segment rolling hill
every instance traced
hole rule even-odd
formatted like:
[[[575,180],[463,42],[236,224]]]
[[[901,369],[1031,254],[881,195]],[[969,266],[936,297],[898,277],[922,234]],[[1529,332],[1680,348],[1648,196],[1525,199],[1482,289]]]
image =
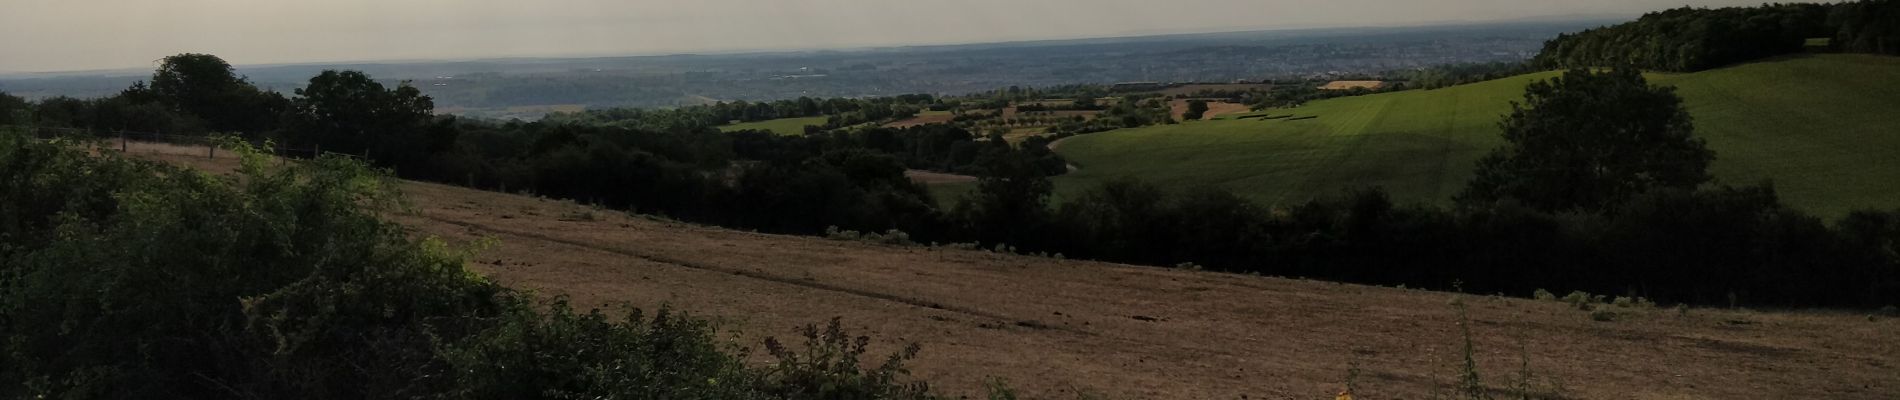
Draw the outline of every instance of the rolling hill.
[[[1709,308],[1616,307],[1614,321],[1601,321],[1567,303],[1485,295],[1466,295],[1467,312],[1452,307],[1450,293],[1014,255],[945,247],[899,246],[758,233],[694,225],[542,198],[407,181],[398,183],[410,207],[391,218],[417,236],[482,248],[469,259],[468,269],[512,288],[567,298],[582,310],[597,307],[612,314],[633,307],[653,310],[664,306],[714,321],[735,345],[758,344],[766,337],[795,338],[798,326],[840,317],[852,332],[870,336],[868,357],[878,358],[914,342],[924,349],[909,368],[951,398],[981,398],[985,384],[1000,380],[1020,390],[1024,398],[1192,399],[1330,398],[1344,386],[1349,369],[1358,368],[1361,397],[1425,398],[1457,377],[1461,321],[1468,317],[1476,360],[1492,393],[1507,394],[1523,369],[1562,385],[1564,398],[1692,399],[1765,398],[1892,399],[1898,392],[1900,319],[1849,312],[1809,310],[1757,311]],[[208,158],[205,148],[134,143],[129,156],[225,174],[240,167],[234,157]]]
[[[1057,150],[1080,170],[1057,179],[1058,195],[1083,190],[1105,180],[1131,176],[1173,189],[1216,184],[1267,204],[1290,204],[1352,188],[1378,185],[1403,201],[1447,203],[1469,180],[1475,161],[1502,142],[1496,125],[1528,83],[1558,75],[1548,72],[1433,90],[1410,91],[1317,101],[1301,107],[1230,116],[1218,120],[1121,130],[1070,138]],[[1821,216],[1838,216],[1856,208],[1900,208],[1900,111],[1900,58],[1858,55],[1803,55],[1689,74],[1650,74],[1652,83],[1675,86],[1696,120],[1697,134],[1706,139],[1718,158],[1711,168],[1720,183],[1748,184],[1771,180],[1787,203]],[[1236,118],[1262,114],[1318,117],[1304,120]]]

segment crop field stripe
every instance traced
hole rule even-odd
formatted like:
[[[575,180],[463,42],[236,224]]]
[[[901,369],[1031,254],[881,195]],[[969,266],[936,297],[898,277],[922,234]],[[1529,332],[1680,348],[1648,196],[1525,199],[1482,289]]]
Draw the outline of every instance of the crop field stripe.
[[[1394,101],[1389,97],[1373,103],[1372,107],[1358,107],[1348,120],[1334,128],[1333,136],[1340,146],[1329,146],[1332,150],[1324,152],[1324,157],[1314,166],[1310,168],[1308,176],[1297,188],[1298,193],[1318,193],[1321,186],[1331,182],[1340,182],[1342,178],[1351,178],[1337,175],[1340,167],[1350,160],[1350,155],[1359,153],[1375,134],[1367,129],[1388,116],[1387,111]],[[1287,205],[1290,192],[1281,194],[1278,203]]]
[[[1013,323],[1017,320],[1008,316],[891,294],[827,284],[813,281],[772,275],[699,263],[661,255],[651,254],[561,238],[539,233],[500,228],[477,223],[438,217],[424,214],[421,218],[469,229],[527,238],[630,257],[661,264],[762,280],[778,283],[898,303],[912,306],[946,311],[995,320],[1004,323]],[[1065,327],[1047,326],[1043,328],[1091,336],[1096,333]]]
[[[1172,190],[1213,183],[1265,204],[1292,202],[1331,194],[1343,185],[1384,187],[1397,201],[1445,204],[1466,183],[1476,160],[1503,142],[1495,125],[1530,82],[1559,76],[1559,72],[1543,72],[1453,87],[1322,100],[1291,109],[1265,110],[1202,123],[1126,129],[1078,137],[1075,146],[1058,150],[1063,156],[1083,161],[1081,172],[1056,178],[1059,192],[1075,192],[1111,177],[1135,176]],[[1773,179],[1787,204],[1825,218],[1838,217],[1855,208],[1900,208],[1900,164],[1900,62],[1898,57],[1853,55],[1814,55],[1772,60],[1689,74],[1650,74],[1652,83],[1677,87],[1695,120],[1698,133],[1718,155],[1710,171],[1723,184],[1747,185]],[[1271,120],[1277,113],[1320,118],[1300,121]],[[1186,153],[1202,161],[1182,159]]]

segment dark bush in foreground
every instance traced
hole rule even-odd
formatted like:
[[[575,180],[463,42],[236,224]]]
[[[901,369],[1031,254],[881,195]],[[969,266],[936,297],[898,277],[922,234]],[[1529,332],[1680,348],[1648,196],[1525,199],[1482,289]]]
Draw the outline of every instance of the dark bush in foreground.
[[[788,378],[782,372],[750,369],[702,322],[666,312],[612,319],[598,311],[579,313],[559,301],[543,305],[463,270],[461,254],[438,242],[410,240],[399,227],[378,218],[397,201],[387,177],[353,161],[331,157],[276,167],[250,156],[238,177],[215,177],[194,171],[83,153],[60,144],[37,144],[16,135],[0,135],[0,348],[0,398],[636,398],[661,399],[793,397],[803,379],[820,379],[860,393],[911,393],[900,377],[839,367]]]

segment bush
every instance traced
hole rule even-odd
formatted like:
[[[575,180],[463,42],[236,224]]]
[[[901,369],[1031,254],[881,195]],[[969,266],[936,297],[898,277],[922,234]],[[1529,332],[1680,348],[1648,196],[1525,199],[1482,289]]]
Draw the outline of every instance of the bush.
[[[902,365],[916,356],[920,348],[914,343],[886,358],[882,364],[867,366],[862,359],[870,340],[865,336],[851,337],[845,332],[839,319],[834,318],[821,332],[815,325],[806,325],[802,332],[805,349],[801,353],[788,348],[774,338],[767,338],[766,347],[775,363],[764,370],[762,377],[767,388],[766,392],[776,398],[826,400],[883,399],[933,399],[926,383],[906,380],[909,373]]]
[[[1587,311],[1593,308],[1593,302],[1592,297],[1589,293],[1580,291],[1574,291],[1562,298],[1563,301],[1578,309]]]
[[[1542,288],[1536,290],[1533,294],[1533,299],[1541,301],[1556,301],[1557,297],[1552,293]]]
[[[1617,320],[1619,318],[1619,314],[1614,310],[1607,308],[1600,308],[1590,312],[1590,318],[1595,321],[1604,322],[1609,322]]]
[[[855,365],[855,354],[770,370],[745,369],[742,356],[718,344],[706,323],[663,311],[647,318],[637,311],[617,320],[596,311],[577,313],[559,299],[545,306],[463,269],[466,252],[432,240],[411,240],[401,227],[378,218],[399,201],[388,177],[346,158],[322,158],[303,163],[270,164],[249,148],[234,149],[245,157],[237,178],[212,177],[201,172],[121,159],[7,135],[0,140],[0,217],[0,267],[0,379],[0,398],[767,398],[807,393],[800,367]],[[915,348],[874,371],[849,379],[827,380],[822,393],[867,393],[892,398],[919,398],[927,394],[924,384],[890,379]],[[834,354],[836,342],[827,343],[813,354]]]

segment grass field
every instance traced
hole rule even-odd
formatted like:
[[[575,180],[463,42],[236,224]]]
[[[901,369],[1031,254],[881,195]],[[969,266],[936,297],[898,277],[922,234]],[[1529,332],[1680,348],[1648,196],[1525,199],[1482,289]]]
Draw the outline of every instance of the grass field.
[[[1262,113],[1229,115],[1216,120],[1114,131],[1072,138],[1058,150],[1081,170],[1056,179],[1059,197],[1114,178],[1131,176],[1173,189],[1215,184],[1269,204],[1291,204],[1357,187],[1382,186],[1400,200],[1444,203],[1466,184],[1476,160],[1501,143],[1497,123],[1528,82],[1557,75],[1548,72],[1429,91],[1411,91],[1319,101],[1294,109],[1269,110],[1265,114],[1319,117],[1300,121],[1235,118]],[[1854,208],[1900,208],[1900,58],[1856,55],[1819,55],[1787,58],[1698,73],[1650,75],[1653,83],[1676,86],[1696,120],[1697,132],[1719,156],[1712,169],[1720,182],[1746,185],[1772,179],[1786,202],[1822,216],[1838,216]]]
[[[821,126],[827,123],[828,117],[821,116],[817,117],[786,118],[729,125],[720,127],[721,131],[756,130],[765,130],[777,133],[781,135],[804,135],[804,126]]]

